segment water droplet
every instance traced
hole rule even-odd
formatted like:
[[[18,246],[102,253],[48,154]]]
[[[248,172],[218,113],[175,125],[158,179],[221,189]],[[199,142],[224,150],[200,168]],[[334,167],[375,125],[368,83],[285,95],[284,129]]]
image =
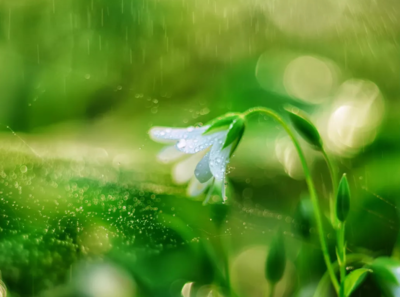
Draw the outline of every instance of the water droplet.
[[[186,146],[186,142],[183,138],[183,140],[180,140],[177,145],[178,148],[181,149],[185,148]]]
[[[20,170],[22,173],[26,173],[28,169],[27,166],[23,165],[20,167]]]

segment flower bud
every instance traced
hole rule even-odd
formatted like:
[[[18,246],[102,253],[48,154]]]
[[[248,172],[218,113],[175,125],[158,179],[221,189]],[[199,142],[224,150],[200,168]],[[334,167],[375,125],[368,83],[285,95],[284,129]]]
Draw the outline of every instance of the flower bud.
[[[348,215],[350,207],[350,192],[348,182],[346,175],[347,174],[344,174],[339,184],[339,186],[336,201],[336,216],[341,222],[345,221]]]
[[[291,121],[294,127],[299,134],[309,143],[317,150],[322,150],[323,145],[322,140],[319,133],[317,129],[305,113],[296,108],[290,107],[286,108],[286,110],[288,113]]]
[[[282,277],[285,269],[286,263],[286,259],[284,243],[282,233],[279,231],[273,239],[271,243],[266,263],[265,274],[267,280],[274,284],[278,282]]]

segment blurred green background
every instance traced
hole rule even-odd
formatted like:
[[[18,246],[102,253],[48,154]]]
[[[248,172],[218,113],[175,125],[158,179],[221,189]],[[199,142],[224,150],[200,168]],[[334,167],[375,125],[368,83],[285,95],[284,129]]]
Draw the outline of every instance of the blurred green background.
[[[229,259],[231,286],[238,296],[264,296],[268,286],[264,276],[264,264],[270,240],[279,226],[284,231],[288,262],[284,278],[277,288],[276,296],[311,296],[325,269],[313,225],[307,241],[300,235],[296,209],[300,199],[308,195],[296,154],[282,130],[273,121],[255,116],[246,128],[244,138],[230,164],[228,206],[202,205],[199,199],[186,198],[186,185],[177,185],[170,173],[173,166],[159,163],[156,156],[162,146],[151,141],[146,133],[153,126],[183,127],[202,124],[224,113],[260,106],[272,108],[284,116],[283,107],[289,103],[307,111],[317,126],[341,173],[348,173],[354,197],[347,232],[349,252],[363,251],[372,255],[400,255],[398,204],[400,189],[400,2],[395,0],[84,0],[1,0],[0,5],[0,262],[0,296],[91,296],[95,297],[162,296],[228,296],[221,272],[222,259]],[[323,207],[327,210],[330,189],[329,175],[321,156],[303,143]],[[373,281],[367,281],[353,296],[380,296]],[[327,239],[334,241],[334,231],[328,229]]]

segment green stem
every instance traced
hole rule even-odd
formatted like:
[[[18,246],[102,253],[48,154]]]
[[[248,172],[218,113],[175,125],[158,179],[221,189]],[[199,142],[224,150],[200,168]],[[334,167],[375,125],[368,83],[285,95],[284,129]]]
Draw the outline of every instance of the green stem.
[[[229,259],[226,253],[223,253],[224,256],[223,256],[225,277],[226,285],[228,290],[229,296],[232,296],[232,290],[230,278],[229,263]],[[222,236],[221,237],[222,239]]]
[[[327,165],[330,175],[332,183],[332,187],[333,197],[335,197],[337,192],[338,182],[336,171],[331,160],[328,155],[324,149],[322,149],[321,153],[322,153],[327,164]]]
[[[222,266],[222,271],[224,283],[228,292],[228,296],[237,297],[237,295],[234,291],[231,285],[230,273],[229,264],[229,259],[228,250],[224,241],[224,237],[221,231],[221,226],[215,225],[217,233],[220,234],[218,242],[221,254]]]
[[[270,284],[269,297],[273,297],[274,296],[275,286],[277,284],[274,283],[272,283]]]
[[[321,152],[322,153],[328,168],[332,184],[332,197],[330,200],[330,217],[332,224],[335,229],[337,228],[337,221],[335,211],[336,211],[336,207],[335,203],[337,192],[338,185],[338,181],[336,171],[331,160],[328,155],[324,149],[322,149]]]
[[[338,250],[337,257],[340,268],[340,280],[341,286],[344,286],[346,275],[346,258],[345,235],[345,223],[340,222],[336,217],[336,200],[338,188],[338,181],[336,171],[331,160],[328,155],[324,149],[322,149],[322,153],[326,162],[330,175],[332,183],[332,197],[330,200],[330,206],[331,221],[333,226],[337,231],[337,248]],[[339,297],[344,297],[344,290],[339,290]]]
[[[311,200],[313,204],[315,217],[322,251],[325,263],[334,287],[337,293],[339,292],[339,284],[332,266],[328,250],[328,247],[324,235],[324,230],[322,222],[322,218],[315,188],[308,165],[307,164],[304,154],[299,143],[297,139],[287,124],[283,121],[281,117],[273,111],[269,109],[262,107],[257,107],[248,110],[242,114],[245,118],[254,113],[261,113],[271,117],[277,121],[285,130],[291,139],[296,149],[300,159],[303,169]]]
[[[344,223],[339,223],[337,233],[337,237],[338,259],[340,275],[340,281],[342,286],[343,286],[346,276],[346,260],[345,239],[345,223],[343,222]],[[344,295],[344,291],[340,289],[340,297],[345,297]]]

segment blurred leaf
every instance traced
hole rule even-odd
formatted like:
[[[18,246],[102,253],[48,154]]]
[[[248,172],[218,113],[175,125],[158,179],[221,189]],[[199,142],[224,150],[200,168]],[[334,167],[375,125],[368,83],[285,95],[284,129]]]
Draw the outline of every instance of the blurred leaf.
[[[399,296],[400,292],[400,261],[396,260],[392,258],[385,257],[381,257],[374,260],[370,267],[373,271],[374,278],[379,285],[381,289],[385,295],[394,297]]]
[[[227,204],[215,203],[210,205],[211,213],[210,215],[212,220],[218,229],[219,228],[220,228],[224,221],[225,221],[228,214],[230,208]]]
[[[370,270],[365,268],[361,268],[353,271],[348,275],[347,276],[344,283],[344,288],[340,289],[344,289],[344,293],[346,297],[350,296],[354,290],[356,290],[359,285],[364,281],[367,275]]]
[[[284,243],[282,234],[280,230],[279,230],[273,239],[271,243],[269,252],[267,257],[266,266],[266,279],[272,283],[277,283],[282,277],[285,269],[286,261],[286,257]]]
[[[158,215],[158,220],[163,224],[167,226],[181,236],[184,241],[190,242],[196,235],[193,230],[193,229],[189,227],[187,223],[186,223],[180,218],[164,213],[162,213]]]
[[[377,258],[371,265],[374,271],[375,275],[381,278],[387,282],[399,285],[399,272],[396,270],[400,268],[400,261],[392,259],[393,258],[384,257],[380,257],[382,258]]]
[[[296,108],[291,107],[287,107],[286,110],[288,113],[291,121],[297,132],[308,142],[317,150],[321,150],[323,146],[321,137],[318,131],[314,125],[309,119],[307,115],[303,112]]]
[[[313,217],[313,207],[311,202],[310,199],[303,198],[299,203],[296,209],[294,217],[296,222],[296,224],[294,224],[294,230],[307,240],[310,236],[310,229],[312,225]]]

